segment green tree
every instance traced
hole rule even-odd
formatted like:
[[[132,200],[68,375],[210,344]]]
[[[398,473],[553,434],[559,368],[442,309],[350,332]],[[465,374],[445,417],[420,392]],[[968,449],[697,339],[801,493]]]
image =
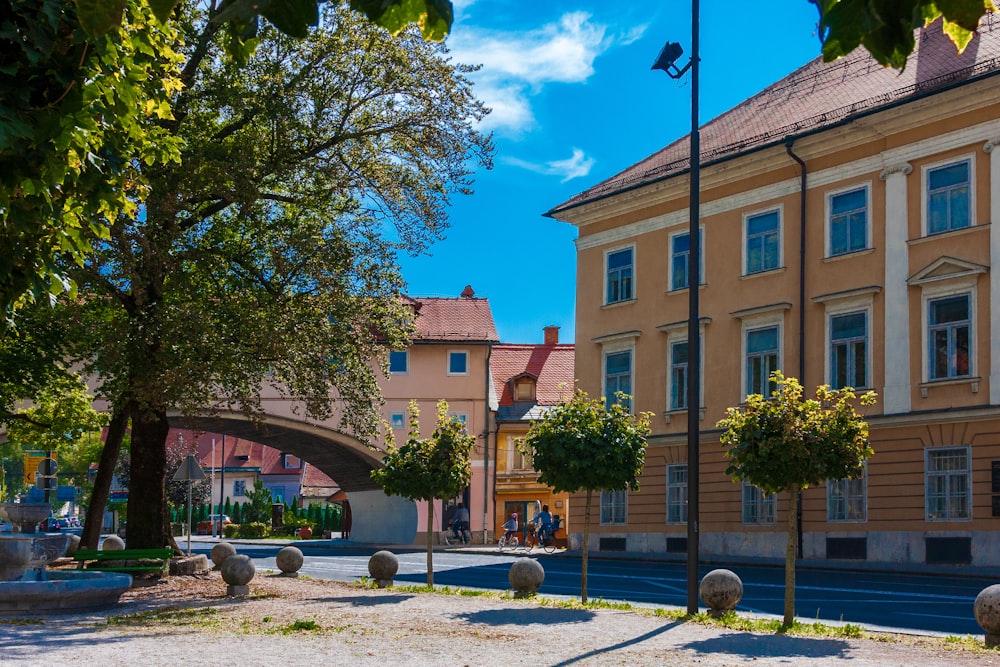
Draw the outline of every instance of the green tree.
[[[242,509],[242,520],[246,522],[260,522],[270,525],[271,507],[273,502],[271,491],[265,487],[262,479],[256,479],[252,488],[245,489],[244,494],[247,500]]]
[[[434,500],[454,498],[468,485],[471,478],[471,454],[476,438],[467,433],[465,426],[458,418],[448,415],[448,404],[441,400],[437,406],[437,420],[435,430],[430,438],[420,439],[418,406],[414,401],[409,405],[410,425],[407,441],[397,449],[390,440],[382,463],[384,467],[371,471],[372,479],[389,495],[427,502],[427,586],[433,586],[433,552]]]
[[[981,19],[987,12],[994,11],[991,0],[810,0],[819,10],[819,27],[823,56],[826,61],[831,61],[848,54],[862,44],[881,65],[904,69],[907,57],[915,48],[914,30],[941,19],[944,32],[949,35],[960,55],[970,41]]]
[[[149,168],[142,217],[119,217],[84,266],[67,268],[85,298],[66,303],[67,317],[86,323],[92,341],[78,355],[88,372],[102,381],[98,391],[114,406],[113,420],[132,424],[132,481],[144,491],[129,502],[129,544],[141,547],[172,543],[166,518],[164,484],[168,411],[203,413],[221,405],[237,407],[257,423],[263,420],[260,392],[264,381],[302,406],[305,418],[324,420],[341,413],[341,429],[365,440],[376,432],[380,398],[373,360],[384,366],[388,349],[405,345],[412,316],[399,297],[403,286],[395,253],[421,251],[444,233],[450,197],[470,191],[472,160],[490,166],[491,141],[473,128],[485,111],[473,95],[463,67],[450,63],[444,45],[424,41],[415,29],[393,38],[355,14],[330,5],[317,29],[300,41],[263,29],[252,57],[240,68],[221,56],[225,41],[196,3],[177,21],[184,36],[184,71],[192,73],[183,94],[171,99],[171,132],[185,144],[178,163]]]
[[[823,483],[827,480],[856,479],[863,476],[867,459],[874,454],[868,439],[868,424],[855,410],[856,395],[851,387],[833,391],[826,384],[817,388],[815,398],[804,400],[802,387],[795,378],[786,378],[778,371],[770,376],[775,388],[769,399],[757,393],[747,397],[744,408],[727,408],[727,416],[716,425],[723,430],[721,440],[730,462],[726,472],[736,482],[748,481],[767,495],[788,492],[789,502],[786,549],[784,619],[786,627],[794,622],[795,576],[795,561],[797,553],[797,516],[800,491]],[[858,399],[862,406],[872,406],[876,400],[875,392],[867,392]]]
[[[588,550],[592,499],[594,491],[639,490],[638,478],[644,466],[650,413],[631,414],[628,408],[628,397],[619,392],[617,401],[608,406],[604,400],[590,399],[584,391],[578,389],[570,400],[559,404],[531,425],[523,448],[532,454],[534,467],[539,473],[538,482],[554,489],[556,493],[565,492],[573,493],[586,492],[585,503],[581,573],[581,602],[587,603]]]

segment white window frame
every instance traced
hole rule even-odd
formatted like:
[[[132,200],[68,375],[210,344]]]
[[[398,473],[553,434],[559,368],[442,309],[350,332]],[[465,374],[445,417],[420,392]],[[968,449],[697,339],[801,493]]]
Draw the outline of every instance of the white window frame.
[[[872,248],[871,180],[860,184],[855,184],[829,191],[825,195],[825,215],[824,258],[841,257]],[[864,189],[865,197],[865,240],[863,248],[833,254],[832,247],[833,219],[833,199],[839,196],[852,193]]]
[[[954,446],[940,446],[925,448],[924,452],[925,466],[925,518],[927,522],[952,521],[972,521],[972,472],[971,447],[967,445],[956,445]],[[948,487],[943,495],[947,508],[944,516],[932,515],[931,488],[932,480],[944,478]],[[965,459],[965,467],[964,471],[956,469],[931,470],[932,455],[946,454],[956,454],[961,453]],[[952,508],[952,499],[962,495],[966,510],[964,515],[956,515]],[[953,494],[950,490],[954,479],[964,477],[965,492],[961,494]]]
[[[976,179],[976,156],[973,152],[923,165],[921,171],[921,235],[927,237],[973,227],[977,225],[976,214],[976,191],[975,187]],[[969,223],[967,227],[951,228],[942,231],[930,233],[929,228],[929,180],[930,172],[956,164],[967,161],[969,165]]]
[[[397,411],[390,413],[390,425],[393,430],[402,430],[406,428],[406,413]]]
[[[627,525],[628,492],[625,490],[607,491],[603,490],[600,493],[599,509],[600,519],[600,525]]]
[[[849,479],[827,480],[827,521],[831,523],[867,523],[867,507],[868,473],[866,464],[862,477],[858,479]],[[835,503],[843,508],[843,512],[834,512]]]
[[[744,480],[741,489],[741,506],[742,524],[747,525],[776,525],[776,494],[765,495],[760,488]],[[752,505],[755,509],[756,520],[748,520],[748,510]]]
[[[409,350],[394,350],[390,352],[390,365],[389,369],[390,375],[408,375],[409,371]],[[404,364],[405,366],[404,370],[392,370],[391,359],[393,354],[403,354],[405,360]]]
[[[863,312],[866,318],[866,348],[865,353],[866,375],[866,385],[854,389],[866,389],[874,386],[872,362],[873,358],[872,346],[873,336],[872,330],[873,324],[873,298],[871,293],[859,297],[848,298],[827,302],[825,310],[825,325],[824,335],[825,345],[824,372],[825,382],[832,387],[834,370],[832,360],[833,345],[832,332],[832,319],[837,316]]]
[[[469,416],[467,412],[461,411],[449,411],[448,414],[449,417],[458,419],[462,424],[468,432],[468,426]]]
[[[283,451],[282,456],[282,467],[286,469],[301,469],[302,462],[300,457]]]
[[[688,288],[686,282],[688,278],[688,271],[685,271],[685,284],[679,287],[674,281],[674,274],[675,254],[673,250],[674,240],[680,236],[689,236],[689,229],[688,228],[671,233],[668,237],[668,291],[682,291]],[[700,244],[699,263],[699,285],[706,285],[705,266],[705,226],[700,224],[699,229]],[[687,255],[690,262],[690,248]]]
[[[523,454],[518,450],[518,441],[524,439],[516,436],[507,435],[507,472],[524,471],[529,471],[533,470],[533,465],[531,453]]]
[[[977,364],[977,356],[978,344],[977,328],[978,312],[977,289],[975,281],[951,281],[947,284],[941,284],[937,286],[923,286],[921,295],[922,305],[922,319],[921,323],[922,339],[921,353],[922,363],[922,379],[924,383],[960,381],[978,377]],[[964,294],[968,294],[970,307],[969,318],[969,342],[968,359],[969,371],[967,375],[934,378],[930,377],[931,368],[930,359],[931,353],[930,316],[930,302]]]
[[[246,480],[238,479],[233,481],[232,492],[232,497],[246,497],[246,488],[247,484]]]
[[[637,273],[636,248],[635,243],[623,246],[609,249],[604,252],[602,277],[603,283],[604,305],[612,305],[620,303],[630,302],[636,298]],[[610,272],[609,265],[609,259],[611,255],[624,251],[629,251],[631,254],[631,278],[629,296],[626,298],[620,298],[613,301],[610,300],[609,285],[609,276]]]
[[[758,275],[779,269],[784,266],[783,245],[783,228],[784,222],[783,205],[779,204],[755,211],[743,213],[741,256],[742,273],[743,277]],[[777,227],[777,246],[778,252],[777,265],[752,272],[748,272],[748,228],[750,219],[766,215],[771,213],[777,213],[778,220]]]
[[[687,523],[688,515],[688,463],[668,464],[666,468],[666,524],[680,524]],[[683,482],[673,480],[672,473],[683,474]],[[676,510],[679,518],[672,518],[672,509]]]
[[[672,356],[673,344],[678,343],[687,343],[687,328],[688,324],[684,322],[676,325],[670,325],[670,329],[661,326],[660,330],[667,332],[666,365],[666,381],[665,408],[666,413],[687,411],[687,405],[685,397],[685,407],[679,408],[671,406],[671,399],[673,391]],[[699,360],[699,404],[704,407],[704,399],[705,379],[704,370],[705,356],[704,352],[705,346],[705,323],[701,322],[699,326],[700,340],[702,353]],[[690,382],[690,360],[688,366],[688,382]],[[690,347],[689,349],[689,361],[690,359]]]
[[[601,361],[601,370],[602,396],[605,397],[605,405],[611,405],[615,400],[614,395],[609,393],[608,388],[607,360],[609,356],[626,352],[629,353],[629,366],[628,391],[624,392],[631,397],[629,408],[635,404],[635,398],[634,394],[636,361],[635,352],[635,346],[633,341],[605,345],[602,350]]]
[[[470,356],[468,350],[448,349],[446,358],[447,368],[446,368],[448,376],[465,376],[469,375],[469,368]],[[452,369],[452,361],[453,355],[463,355],[465,359],[465,370],[460,372],[454,371]]]
[[[783,360],[784,342],[784,316],[782,311],[776,314],[770,314],[763,316],[743,319],[741,334],[741,392],[744,397],[750,395],[748,391],[747,359],[747,337],[750,332],[767,328],[777,327],[778,348],[777,353],[776,370],[781,370],[784,366]],[[769,392],[763,395],[768,396]]]

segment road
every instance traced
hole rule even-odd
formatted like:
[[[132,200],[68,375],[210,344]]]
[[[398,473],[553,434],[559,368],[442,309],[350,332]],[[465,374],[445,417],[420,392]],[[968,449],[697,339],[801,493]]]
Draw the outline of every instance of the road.
[[[798,567],[796,587],[796,616],[803,621],[814,620],[855,623],[866,627],[951,635],[983,634],[973,615],[973,603],[980,590],[995,582],[975,577],[809,569]],[[684,563],[590,557],[588,568],[588,595],[589,599],[622,600],[645,605],[686,608],[686,567]],[[472,553],[436,551],[433,558],[435,584],[496,590],[509,590],[508,571],[515,554],[486,551]],[[351,582],[368,575],[367,562],[374,549],[331,548],[327,546],[299,545],[306,557],[301,574],[316,578]],[[744,582],[744,596],[736,611],[782,616],[784,594],[784,568],[760,566],[731,566]],[[544,596],[580,596],[580,559],[572,555],[534,555],[545,568],[545,580],[538,594]],[[426,583],[426,553],[421,551],[397,551],[400,567],[396,582],[418,584]],[[275,569],[274,557],[281,546],[236,544],[238,552],[250,556],[259,569]],[[195,543],[192,550],[208,554],[212,543]],[[701,575],[713,568],[703,566]]]

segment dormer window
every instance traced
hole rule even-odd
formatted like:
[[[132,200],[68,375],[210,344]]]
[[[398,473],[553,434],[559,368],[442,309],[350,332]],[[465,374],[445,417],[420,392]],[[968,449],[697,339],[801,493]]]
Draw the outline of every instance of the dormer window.
[[[534,379],[525,377],[517,380],[514,385],[514,400],[517,402],[531,402],[535,401],[536,391],[536,383]]]
[[[296,456],[286,453],[282,453],[282,467],[286,469],[297,469],[301,468],[301,460]]]

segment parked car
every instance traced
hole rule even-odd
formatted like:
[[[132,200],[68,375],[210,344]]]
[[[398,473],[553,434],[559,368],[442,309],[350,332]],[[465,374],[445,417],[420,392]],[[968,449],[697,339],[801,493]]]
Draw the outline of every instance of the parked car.
[[[196,534],[201,535],[209,535],[213,533],[222,533],[222,526],[233,524],[230,517],[226,515],[222,515],[212,514],[210,518],[199,522],[196,527]],[[213,521],[215,529],[213,532]]]
[[[0,520],[0,532],[12,532],[13,528],[12,524],[8,521],[4,520]]]

